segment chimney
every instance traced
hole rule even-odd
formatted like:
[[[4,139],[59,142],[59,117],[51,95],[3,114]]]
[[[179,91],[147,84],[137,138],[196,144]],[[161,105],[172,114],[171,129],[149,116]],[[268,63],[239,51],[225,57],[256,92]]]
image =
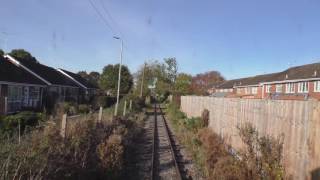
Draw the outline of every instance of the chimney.
[[[315,69],[314,73],[314,77],[318,76],[317,75],[317,71]]]

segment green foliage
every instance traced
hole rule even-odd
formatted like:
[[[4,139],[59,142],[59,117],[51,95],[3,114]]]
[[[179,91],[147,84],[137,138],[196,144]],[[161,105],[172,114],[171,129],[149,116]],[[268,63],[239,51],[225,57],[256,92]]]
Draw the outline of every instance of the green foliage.
[[[196,118],[187,118],[184,120],[185,126],[187,129],[196,133],[199,129],[203,127],[202,119],[198,117]]]
[[[116,95],[117,91],[118,78],[119,68],[119,64],[115,64],[117,65],[108,65],[104,67],[99,82],[100,86],[105,92],[109,93],[114,96]],[[129,92],[133,85],[133,78],[127,66],[123,65],[121,69],[121,74],[120,93],[122,95],[126,94]]]
[[[79,71],[77,74],[81,76],[83,78],[90,82],[92,84],[96,86],[100,85],[99,84],[100,77],[100,73],[98,72],[93,71],[89,73],[88,73],[85,71]]]
[[[74,115],[78,113],[78,108],[77,104],[70,102],[62,102],[64,103],[59,103],[55,104],[54,111],[54,115],[60,117],[62,117],[63,114],[72,115]]]
[[[260,136],[257,130],[249,123],[247,123],[242,126],[238,127],[240,136],[246,147],[245,151],[241,152],[242,160],[241,164],[247,171],[252,172],[249,174],[247,173],[248,178],[257,179],[273,179],[277,180],[284,179],[285,175],[285,170],[281,163],[282,158],[283,146],[283,136],[276,138],[269,136]]]
[[[175,82],[177,77],[178,69],[178,64],[176,60],[176,58],[166,58],[164,59],[166,66],[166,71],[168,78],[171,82],[171,84],[172,86]]]
[[[134,92],[135,94],[139,95],[140,93],[141,86],[143,74],[144,71],[144,75],[143,93],[144,97],[152,95],[150,89],[148,89],[148,85],[153,84],[150,82],[153,82],[155,78],[156,79],[157,79],[155,92],[159,98],[159,99],[163,100],[165,98],[171,93],[173,85],[173,82],[175,78],[173,65],[169,65],[165,63],[162,63],[158,61],[150,61],[152,62],[148,62],[146,66],[141,67],[139,71],[136,74],[137,87]],[[170,62],[176,59],[167,59],[168,63],[172,63]],[[170,73],[169,69],[172,69]]]
[[[175,84],[174,90],[175,88],[175,93],[181,95],[186,95],[191,94],[191,90],[192,76],[188,74],[182,73],[178,74],[178,75],[176,79]]]
[[[9,135],[13,135],[14,132],[16,132],[20,122],[21,133],[22,132],[28,127],[33,127],[39,124],[39,122],[43,121],[43,118],[41,113],[37,113],[25,111],[26,112],[21,112],[17,114],[13,115],[10,115],[0,118],[0,129],[1,133],[7,134]]]
[[[5,54],[3,50],[1,48],[0,50],[0,54],[1,58],[0,56],[1,59],[4,54]]]
[[[82,114],[86,114],[90,112],[90,108],[89,105],[84,104],[80,104],[78,107],[78,112]]]
[[[38,62],[36,58],[31,55],[32,54],[27,51],[23,49],[15,49],[13,50],[8,54],[16,58],[20,59],[29,60],[33,62]]]

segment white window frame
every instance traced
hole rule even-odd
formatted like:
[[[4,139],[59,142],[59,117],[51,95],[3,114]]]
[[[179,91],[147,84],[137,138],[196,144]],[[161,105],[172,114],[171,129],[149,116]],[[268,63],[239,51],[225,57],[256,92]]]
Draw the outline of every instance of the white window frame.
[[[258,88],[256,87],[252,87],[251,90],[252,94],[257,94],[258,90]]]
[[[295,92],[295,83],[286,83],[286,91],[284,91],[288,94],[296,93]]]
[[[309,91],[309,82],[299,82],[298,85],[298,93],[308,93]]]
[[[283,85],[281,84],[276,84],[276,93],[282,93],[283,91]]]
[[[265,86],[265,91],[266,93],[270,93],[271,92],[271,88],[272,86],[268,84],[268,85]]]
[[[320,81],[314,81],[314,92],[320,92]]]

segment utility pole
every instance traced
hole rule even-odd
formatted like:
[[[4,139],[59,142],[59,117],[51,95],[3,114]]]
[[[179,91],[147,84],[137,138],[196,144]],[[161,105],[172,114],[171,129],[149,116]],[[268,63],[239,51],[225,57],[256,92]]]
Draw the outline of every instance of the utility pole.
[[[123,40],[119,37],[113,37],[116,39],[121,40],[121,44],[120,59],[119,72],[118,76],[118,80],[117,95],[117,100],[115,108],[114,116],[117,116],[118,112],[119,100],[120,89],[121,75],[122,62],[123,48]]]
[[[143,94],[143,90],[144,80],[146,65],[148,64],[144,63],[144,65],[142,79],[140,93],[140,98],[142,98]]]

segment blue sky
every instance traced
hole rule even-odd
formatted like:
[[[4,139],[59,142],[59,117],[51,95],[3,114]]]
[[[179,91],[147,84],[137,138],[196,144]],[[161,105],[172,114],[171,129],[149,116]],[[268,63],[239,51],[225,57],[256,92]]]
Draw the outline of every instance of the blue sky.
[[[0,47],[8,51],[15,48],[23,48],[29,51],[43,63],[55,67],[60,67],[75,71],[83,70],[92,71],[101,71],[104,65],[118,62],[120,43],[111,37],[115,34],[121,35],[125,41],[124,58],[124,63],[128,65],[133,72],[137,70],[142,63],[149,59],[156,59],[161,60],[166,57],[176,57],[179,63],[179,71],[195,74],[211,70],[218,70],[229,79],[284,70],[290,66],[316,62],[320,61],[320,0],[183,0],[92,0],[103,14],[112,28],[106,27],[91,6],[88,0],[1,0],[0,13],[1,20],[0,29]],[[106,7],[112,18],[105,13],[101,2]]]

